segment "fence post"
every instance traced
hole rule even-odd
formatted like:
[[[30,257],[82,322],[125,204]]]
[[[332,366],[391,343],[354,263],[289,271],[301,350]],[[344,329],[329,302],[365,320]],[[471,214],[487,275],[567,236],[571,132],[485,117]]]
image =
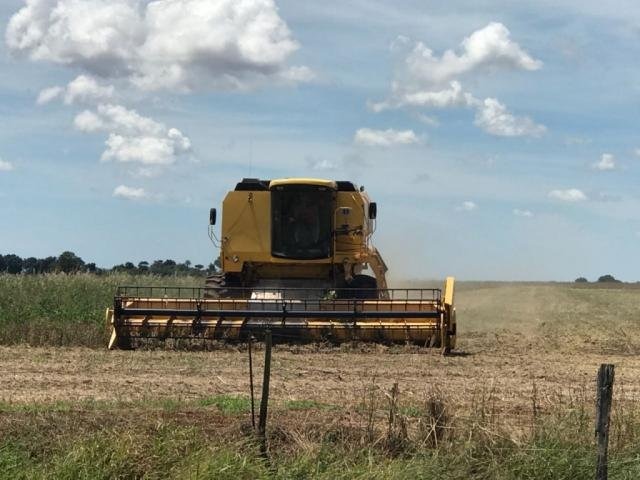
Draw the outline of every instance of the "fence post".
[[[608,446],[610,419],[610,413],[612,402],[612,398],[614,378],[614,364],[601,364],[598,372],[597,381],[596,425],[595,432],[597,443],[597,455],[596,480],[607,480],[608,476],[607,454]]]
[[[250,394],[251,400],[251,415],[252,427],[255,431],[256,426],[255,421],[255,400],[253,378],[253,374],[252,351],[252,343],[253,339],[252,335],[249,335],[248,342],[249,367]]]
[[[265,359],[262,389],[262,394],[259,415],[258,434],[261,441],[261,454],[266,457],[267,453],[266,440],[266,430],[267,414],[269,391],[270,372],[272,343],[272,335],[270,330],[265,331]]]

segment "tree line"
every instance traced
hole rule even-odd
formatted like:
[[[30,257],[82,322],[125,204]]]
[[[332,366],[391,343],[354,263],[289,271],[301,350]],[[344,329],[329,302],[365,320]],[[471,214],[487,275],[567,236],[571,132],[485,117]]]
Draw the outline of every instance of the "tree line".
[[[33,257],[23,258],[15,254],[0,255],[0,273],[17,274],[76,273],[88,273],[101,274],[113,272],[121,272],[133,274],[149,274],[165,276],[184,275],[205,275],[216,272],[219,265],[219,259],[207,266],[200,264],[193,265],[189,260],[180,263],[170,259],[152,261],[154,262],[141,261],[136,264],[128,262],[108,268],[99,268],[92,262],[88,263],[71,251],[66,251],[57,256],[51,256],[44,258],[37,258]]]
[[[599,277],[596,282],[599,283],[624,283],[620,280],[616,279],[613,275],[609,274],[607,274]],[[575,283],[589,283],[589,280],[585,277],[578,277],[575,281]]]

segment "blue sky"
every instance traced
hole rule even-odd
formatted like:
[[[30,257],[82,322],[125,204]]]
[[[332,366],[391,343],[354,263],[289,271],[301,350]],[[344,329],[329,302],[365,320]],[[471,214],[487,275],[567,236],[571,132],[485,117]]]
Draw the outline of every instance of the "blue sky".
[[[252,0],[210,2],[203,0],[4,0],[0,6],[3,37],[0,52],[0,252],[41,257],[69,250],[100,265],[169,258],[207,264],[218,254],[207,236],[208,209],[221,203],[224,193],[243,177],[313,176],[352,180],[364,185],[380,206],[376,242],[391,267],[391,278],[439,278],[451,274],[463,279],[570,280],[582,275],[594,279],[607,272],[627,281],[640,280],[640,128],[637,121],[640,102],[640,73],[634,61],[640,52],[640,9],[632,2],[515,2],[312,2]]]

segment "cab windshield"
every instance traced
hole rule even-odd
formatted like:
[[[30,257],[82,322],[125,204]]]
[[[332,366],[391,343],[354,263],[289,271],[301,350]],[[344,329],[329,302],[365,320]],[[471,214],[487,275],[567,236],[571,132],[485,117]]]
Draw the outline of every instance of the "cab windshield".
[[[298,259],[316,259],[327,258],[331,255],[332,197],[332,190],[325,187],[302,185],[283,185],[274,188],[271,193],[272,221],[272,255],[276,257]]]

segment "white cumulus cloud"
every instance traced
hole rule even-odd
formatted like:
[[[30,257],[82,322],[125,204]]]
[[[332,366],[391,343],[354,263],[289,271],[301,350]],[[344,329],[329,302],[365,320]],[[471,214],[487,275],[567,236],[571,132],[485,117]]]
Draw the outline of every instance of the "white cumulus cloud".
[[[136,162],[146,165],[169,165],[174,163],[180,155],[187,153],[191,150],[191,141],[177,129],[168,127],[159,122],[119,105],[102,104],[97,107],[97,112],[87,110],[77,115],[74,121],[75,126],[78,130],[86,132],[108,132],[109,136],[105,143],[107,148],[102,155],[101,160],[106,161],[113,160],[119,162]]]
[[[460,107],[476,109],[476,119],[475,124],[489,134],[503,136],[539,136],[547,129],[527,117],[517,117],[507,111],[506,107],[493,98],[479,99],[462,88],[461,78],[472,77],[477,82],[482,73],[489,71],[506,70],[522,70],[533,71],[542,67],[542,62],[534,58],[511,39],[510,31],[501,23],[493,22],[476,31],[462,41],[459,51],[447,50],[439,57],[422,42],[416,42],[405,58],[391,85],[391,93],[387,99],[377,103],[369,102],[369,107],[375,112],[404,107],[440,109]],[[408,38],[403,37],[395,44],[394,49],[412,44]]]
[[[499,136],[526,136],[539,137],[547,130],[544,126],[536,123],[528,117],[519,117],[515,116],[508,111],[506,107],[497,100],[492,98],[486,98],[478,108],[474,123],[488,133]]]
[[[0,159],[0,171],[4,171],[6,172],[14,170],[14,168],[13,164],[8,161],[4,160],[1,157]]]
[[[509,30],[502,23],[492,22],[481,29],[475,31],[461,42],[460,55],[452,50],[446,50],[439,58],[422,42],[417,42],[405,61],[407,68],[413,79],[427,85],[440,85],[469,72],[485,69],[513,69],[536,70],[542,67],[542,62],[533,58],[516,43],[511,39]]]
[[[105,124],[102,118],[97,114],[88,110],[86,110],[78,114],[77,114],[74,120],[74,124],[75,128],[81,131],[86,132],[95,132],[105,128]]]
[[[568,202],[577,202],[586,201],[588,198],[585,193],[578,189],[574,188],[562,190],[553,190],[548,193],[548,197],[552,199]]]
[[[104,101],[113,99],[115,87],[111,85],[102,85],[93,77],[85,75],[80,75],[67,85],[65,96],[65,104],[86,103],[93,103],[99,101]]]
[[[43,105],[49,103],[54,100],[62,96],[64,92],[64,88],[57,86],[46,88],[40,91],[36,103],[39,105]]]
[[[80,75],[72,81],[65,87],[55,86],[44,89],[40,92],[37,101],[37,105],[43,105],[59,98],[63,99],[65,104],[69,105],[79,103],[87,103],[91,104],[102,101],[103,102],[113,99],[115,95],[115,87],[112,85],[102,85],[93,77],[86,75]]]
[[[533,212],[529,211],[531,210],[521,209],[513,209],[513,213],[515,216],[524,217],[533,217]]]
[[[286,24],[279,15],[274,0],[151,0],[27,0],[27,4],[11,17],[5,33],[6,42],[11,52],[38,61],[46,61],[71,67],[102,78],[125,79],[145,90],[244,89],[270,81],[284,83],[307,81],[314,75],[307,66],[287,66],[287,60],[299,47]]]
[[[146,165],[168,165],[174,163],[177,155],[185,151],[184,142],[185,137],[180,136],[179,138],[172,136],[170,130],[170,134],[165,138],[150,136],[131,137],[112,133],[105,143],[107,147],[101,158],[104,161],[114,160],[120,162],[139,162]]]
[[[592,165],[593,168],[600,171],[607,171],[614,170],[616,167],[615,158],[612,154],[608,153],[602,153],[600,160]]]
[[[476,203],[472,201],[465,201],[461,204],[455,208],[457,209],[455,210],[462,211],[472,211],[477,209],[478,207]]]
[[[144,199],[149,197],[148,193],[142,188],[136,188],[130,187],[123,185],[118,185],[114,190],[112,196],[129,200],[139,200]]]
[[[357,130],[354,136],[354,143],[365,146],[375,146],[388,147],[396,145],[407,145],[420,143],[420,140],[416,134],[411,130],[398,131],[393,129],[377,130],[366,128],[362,128]]]
[[[476,105],[477,101],[471,94],[462,91],[462,85],[457,81],[451,81],[449,85],[442,89],[434,91],[416,90],[418,91],[408,91],[397,95],[391,100],[371,104],[372,111],[379,112],[391,108],[396,108],[402,106],[409,106],[431,108],[467,107]],[[400,90],[399,84],[394,84],[394,90]]]

